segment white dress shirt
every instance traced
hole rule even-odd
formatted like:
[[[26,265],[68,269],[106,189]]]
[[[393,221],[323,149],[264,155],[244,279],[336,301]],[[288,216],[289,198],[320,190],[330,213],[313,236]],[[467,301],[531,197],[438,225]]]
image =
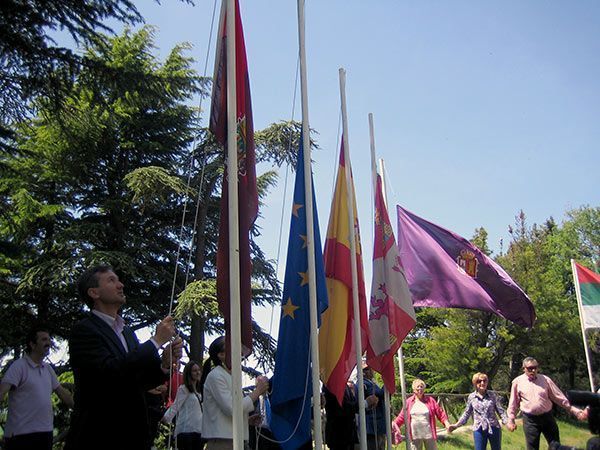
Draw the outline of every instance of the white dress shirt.
[[[123,330],[125,325],[123,319],[118,315],[114,318],[111,316],[94,309],[92,309],[92,313],[101,319],[108,324],[110,328],[114,331],[116,335],[119,339],[127,353],[129,351],[127,343],[123,334]]]
[[[111,316],[94,309],[92,309],[92,313],[101,319],[108,324],[110,328],[114,331],[116,335],[119,339],[123,346],[126,352],[130,351],[129,350],[126,340],[123,334],[123,330],[125,326],[124,320],[118,315],[114,318]],[[161,347],[155,340],[153,336],[150,340],[158,351]],[[164,372],[168,374],[168,371]]]

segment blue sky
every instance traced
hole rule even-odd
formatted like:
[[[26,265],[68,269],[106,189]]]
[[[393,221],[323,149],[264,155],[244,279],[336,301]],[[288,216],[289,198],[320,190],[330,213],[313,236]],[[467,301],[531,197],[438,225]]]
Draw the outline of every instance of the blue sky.
[[[310,126],[318,131],[319,151],[313,153],[315,185],[322,236],[326,231],[339,143],[340,102],[338,68],[346,68],[350,147],[364,251],[367,291],[370,283],[372,201],[369,147],[368,113],[374,114],[377,155],[386,160],[389,204],[400,204],[425,218],[469,238],[480,225],[489,231],[489,245],[496,253],[509,242],[508,227],[522,208],[530,223],[541,223],[551,216],[561,222],[566,210],[584,205],[600,205],[598,168],[600,164],[600,2],[584,0],[478,2],[474,1],[383,1],[331,0],[306,2],[306,20],[308,89]],[[292,116],[298,50],[296,5],[294,1],[240,0],[246,39],[256,130]],[[162,57],[177,43],[191,42],[197,70],[202,73],[209,43],[213,2],[197,0],[195,7],[173,0],[163,0],[162,5],[147,1],[136,2],[147,23],[157,27],[155,40]],[[265,232],[259,241],[270,258],[276,258],[280,222],[285,207],[280,271],[283,275],[293,178],[288,181],[288,199],[283,199],[284,168],[279,186],[269,197],[260,224]],[[208,75],[212,75],[216,28],[213,32]],[[294,117],[300,119],[299,90]]]

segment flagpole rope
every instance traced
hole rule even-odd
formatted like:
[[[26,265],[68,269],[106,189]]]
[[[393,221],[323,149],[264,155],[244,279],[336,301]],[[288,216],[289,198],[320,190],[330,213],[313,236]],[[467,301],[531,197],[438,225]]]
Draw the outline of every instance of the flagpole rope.
[[[398,195],[394,189],[392,184],[387,184],[387,182],[384,187],[383,185],[384,190],[389,188],[392,192],[392,196],[394,199],[394,203],[396,204],[400,203],[398,201]],[[388,179],[388,172],[384,165],[383,167],[382,165],[383,176],[382,181],[383,183],[383,180]],[[389,203],[388,201],[386,206],[389,211]]]
[[[296,433],[299,427],[304,410],[306,406],[306,402],[309,382],[311,367],[310,363],[311,355],[308,351],[308,359],[306,375],[305,380],[305,387],[301,411],[298,417],[298,420],[293,430],[288,437],[284,440],[279,441],[268,437],[261,434],[259,428],[261,427],[256,427],[256,433],[257,437],[256,441],[258,447],[258,439],[262,436],[266,440],[273,443],[282,444],[286,443],[291,440]],[[313,418],[313,420],[317,420],[317,418]],[[318,420],[322,419],[319,416]]]
[[[277,253],[275,267],[275,273],[278,275],[282,242],[283,226],[288,185],[289,171],[290,167],[288,162],[286,166],[283,197],[281,208],[280,221],[278,235],[278,240]],[[296,71],[292,103],[291,116],[291,120],[292,126],[295,114],[295,107],[296,103],[300,60],[298,56]],[[275,304],[271,304],[271,309],[268,334],[272,335],[274,316]],[[291,152],[294,131],[293,126],[290,130],[288,142],[288,152]],[[258,367],[259,362],[257,361],[255,368]]]
[[[283,226],[287,193],[289,170],[289,162],[286,167],[283,198],[281,212],[279,229],[277,253],[275,268],[277,275],[279,267],[281,250]],[[297,62],[295,79],[291,115],[291,120],[292,126],[294,121],[298,82],[300,60],[298,56]],[[272,303],[269,330],[269,335],[272,335],[272,330],[275,305]],[[293,136],[293,128],[290,130],[288,144],[288,152],[291,152]]]
[[[190,250],[186,267],[186,274],[184,286],[188,284],[191,262],[193,255],[192,249],[194,239],[197,233],[197,224],[200,206],[202,189],[204,182],[206,164],[207,156],[205,151],[202,156],[203,156],[201,173],[199,187],[196,202],[196,206],[192,236],[190,237],[189,246]],[[204,64],[203,77],[206,77],[208,66],[210,51],[212,44],[212,40],[216,10],[217,0],[215,0],[213,4],[213,8],[209,36],[209,40]],[[201,94],[198,107],[198,117],[200,117],[202,113],[202,105],[203,97]],[[193,143],[193,149],[195,149],[197,139],[195,136]]]
[[[330,198],[333,198],[336,184],[336,178],[335,173],[336,161],[339,161],[339,154],[341,147],[341,142],[342,136],[341,132],[342,122],[342,113],[340,108],[338,119],[337,136],[336,143],[335,156],[333,161],[331,165],[334,169],[334,172],[332,178],[331,190],[330,194]]]
[[[278,275],[282,237],[282,233],[283,223],[285,211],[285,206],[287,193],[287,189],[289,170],[289,164],[287,164],[286,168],[284,184],[284,189],[280,220],[278,240],[277,254],[275,266],[275,271],[277,277]],[[271,304],[271,311],[269,327],[269,335],[273,334],[272,333],[274,314],[275,304]]]
[[[197,197],[193,228],[190,238],[189,245],[189,255],[186,269],[184,287],[188,284],[192,256],[193,242],[196,235],[197,220],[198,218],[200,201],[204,180],[206,160],[206,153],[204,152],[203,156],[200,180]],[[175,291],[184,230],[187,213],[187,201],[185,201],[183,210],[178,239],[178,243],[172,282],[171,296],[170,297],[168,315],[172,316],[175,295]],[[206,77],[214,27],[217,4],[217,0],[214,0],[208,43],[203,74],[203,78]],[[185,195],[188,196],[190,191],[192,173],[196,154],[197,134],[195,134],[192,143],[192,151],[190,157]],[[170,354],[169,375],[169,389],[168,396],[171,400],[173,391],[173,365],[172,354]],[[198,104],[197,119],[200,120],[202,112],[202,106],[203,96],[201,92]],[[171,450],[173,428],[171,423],[167,439],[168,445],[168,449]]]
[[[199,186],[198,193],[196,201],[196,208],[194,218],[193,230],[192,234],[190,238],[190,249],[187,262],[184,286],[187,286],[189,279],[190,269],[193,253],[191,250],[193,247],[193,241],[196,235],[197,231],[197,225],[200,207],[201,195],[201,191],[203,186],[205,173],[206,157],[206,152],[203,155],[202,167]]]
[[[178,271],[178,267],[181,251],[185,221],[187,214],[187,202],[185,202],[181,221],[175,265],[172,286],[169,308],[169,315],[172,315],[175,294],[175,290]],[[194,237],[195,237],[199,205],[204,179],[204,174],[206,158],[206,154],[204,153],[197,203],[193,232],[190,238],[190,255]],[[206,77],[207,70],[210,51],[212,44],[212,36],[214,28],[214,22],[216,11],[217,0],[213,4],[213,8],[209,38],[209,42],[207,48],[203,77]],[[190,156],[190,162],[188,168],[188,174],[186,188],[186,194],[190,191],[192,172],[196,154],[197,135],[195,135],[192,144],[192,152]],[[197,114],[197,118],[200,119],[202,112],[202,107],[203,95],[200,95]],[[186,286],[189,276],[189,264],[186,270],[186,275],[185,282]],[[191,262],[191,255],[189,259]]]
[[[291,440],[296,433],[300,425],[303,414],[306,407],[306,402],[311,370],[311,354],[308,352],[307,370],[305,380],[305,386],[301,411],[293,430],[285,440],[276,440],[261,434],[260,427],[255,427],[256,439],[256,450],[258,450],[259,439],[262,437],[264,440],[281,445]],[[276,273],[278,273],[280,260],[284,217],[288,183],[289,167],[289,163],[286,167],[286,173],[284,187],[284,191],[281,214],[280,220],[278,244],[276,262]],[[293,123],[295,115],[295,111],[300,70],[300,54],[297,60],[291,115],[291,122]],[[288,143],[288,151],[291,152],[293,136],[293,130],[291,128]],[[269,330],[270,335],[272,331],[272,328],[275,305],[272,305],[271,316],[271,320]],[[309,141],[310,143],[310,136],[308,136]]]

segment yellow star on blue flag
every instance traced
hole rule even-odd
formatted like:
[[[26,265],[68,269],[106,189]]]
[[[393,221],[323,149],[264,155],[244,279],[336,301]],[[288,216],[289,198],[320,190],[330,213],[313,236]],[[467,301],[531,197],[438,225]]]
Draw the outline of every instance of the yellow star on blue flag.
[[[299,307],[294,305],[292,302],[291,298],[288,298],[288,300],[286,304],[282,305],[283,314],[282,317],[284,317],[288,316],[294,319],[294,313]]]
[[[307,271],[305,272],[298,272],[298,276],[299,274],[301,278],[300,285],[301,286],[307,285],[309,280],[308,279],[308,273]]]

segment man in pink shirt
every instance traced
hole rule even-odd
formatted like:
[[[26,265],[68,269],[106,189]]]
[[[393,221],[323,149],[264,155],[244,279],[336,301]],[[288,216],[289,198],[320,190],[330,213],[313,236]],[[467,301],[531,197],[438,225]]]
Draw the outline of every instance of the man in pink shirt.
[[[8,416],[4,431],[5,437],[5,449],[10,450],[51,450],[53,441],[53,414],[51,398],[52,391],[56,393],[61,400],[70,407],[73,407],[73,400],[69,391],[61,386],[52,367],[44,361],[51,348],[51,339],[49,334],[44,328],[35,327],[27,334],[26,341],[27,347],[25,355],[11,364],[3,378],[0,384],[0,402],[8,392],[9,397],[8,408]]]
[[[508,408],[508,421],[507,428],[511,431],[516,430],[515,417],[519,408],[523,415],[523,428],[527,446],[527,450],[539,450],[540,435],[543,434],[549,445],[553,443],[560,443],[559,429],[552,413],[553,403],[565,409],[581,420],[586,420],[585,412],[571,405],[565,396],[550,378],[538,373],[539,363],[532,357],[528,357],[523,360],[523,368],[524,374],[517,377],[513,380]]]

